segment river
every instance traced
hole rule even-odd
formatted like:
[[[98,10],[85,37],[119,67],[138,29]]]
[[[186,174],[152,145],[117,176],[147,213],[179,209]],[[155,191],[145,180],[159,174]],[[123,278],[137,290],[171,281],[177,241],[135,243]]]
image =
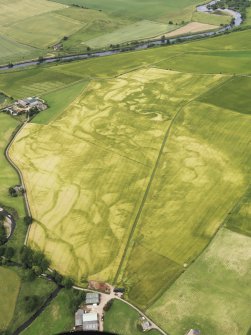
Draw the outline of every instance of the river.
[[[143,50],[149,48],[150,46],[161,45],[164,43],[161,39],[159,40],[154,40],[148,41],[136,46],[132,46],[127,49],[121,50],[115,50],[103,51],[64,56],[56,57],[52,57],[44,58],[42,62],[44,64],[54,63],[59,61],[64,62],[85,59],[97,57],[101,57],[119,54],[126,51],[132,51]],[[186,41],[201,38],[216,36],[224,32],[233,28],[233,26],[238,27],[243,21],[240,13],[229,9],[219,9],[221,8],[217,9],[234,17],[234,23],[223,27],[222,27],[216,31],[212,31],[183,36],[178,37],[169,39],[170,43],[175,43],[178,41]],[[14,64],[11,68],[7,66],[0,66],[0,71],[3,70],[22,68],[40,64],[36,59],[31,61],[27,61]],[[213,11],[206,7],[213,4],[221,0],[214,0],[204,5],[197,6],[197,11],[207,13],[210,15]]]

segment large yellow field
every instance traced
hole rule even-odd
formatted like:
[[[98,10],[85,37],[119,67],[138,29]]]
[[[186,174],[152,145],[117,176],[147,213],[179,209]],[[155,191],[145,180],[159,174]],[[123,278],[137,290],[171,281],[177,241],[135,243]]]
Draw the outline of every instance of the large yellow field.
[[[47,125],[28,124],[18,137],[11,148],[10,155],[23,172],[32,214],[35,220],[30,230],[29,243],[32,247],[42,249],[52,261],[52,267],[66,275],[70,275],[78,281],[86,277],[112,281],[118,269],[134,224],[136,216],[155,167],[156,161],[172,121],[183,105],[206,91],[210,87],[225,80],[221,75],[193,75],[157,69],[143,69],[109,80],[93,81],[80,96],[65,111],[59,118]]]

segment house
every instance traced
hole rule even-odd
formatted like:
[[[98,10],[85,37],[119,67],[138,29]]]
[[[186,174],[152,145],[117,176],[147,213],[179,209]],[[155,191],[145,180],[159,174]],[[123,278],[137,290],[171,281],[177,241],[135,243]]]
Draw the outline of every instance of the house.
[[[100,297],[99,293],[88,293],[86,294],[85,303],[87,305],[92,305],[97,304],[97,306],[100,302]]]
[[[98,315],[97,313],[84,313],[83,316],[83,330],[86,331],[97,331],[99,330],[99,326]]]
[[[83,324],[83,315],[84,313],[82,309],[78,309],[78,310],[75,314],[75,327],[78,329],[80,326],[82,330]]]
[[[184,335],[200,335],[201,332],[199,330],[192,329],[187,333]]]

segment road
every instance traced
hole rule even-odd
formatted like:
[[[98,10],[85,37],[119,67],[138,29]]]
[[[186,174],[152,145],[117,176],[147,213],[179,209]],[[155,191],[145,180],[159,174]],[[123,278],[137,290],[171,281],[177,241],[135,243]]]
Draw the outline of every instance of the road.
[[[26,125],[29,121],[30,120],[27,120],[21,125],[15,133],[11,140],[6,148],[4,153],[6,158],[10,164],[15,170],[17,173],[19,177],[20,183],[24,189],[26,189],[25,186],[24,179],[21,171],[17,165],[13,162],[9,155],[9,151],[11,146],[15,140],[18,135]],[[23,194],[25,204],[26,214],[26,215],[32,217],[31,212],[28,200],[27,192],[24,192],[24,196]],[[29,225],[24,243],[26,246],[28,238],[29,235],[30,225]]]

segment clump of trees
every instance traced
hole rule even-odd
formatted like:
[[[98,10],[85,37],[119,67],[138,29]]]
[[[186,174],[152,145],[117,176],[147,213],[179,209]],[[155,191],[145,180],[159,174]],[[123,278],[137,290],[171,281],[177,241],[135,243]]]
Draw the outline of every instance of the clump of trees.
[[[73,290],[72,288],[71,292],[70,297],[69,307],[72,312],[75,312],[84,300],[86,295],[84,291],[77,290]]]
[[[114,300],[115,299],[112,299],[108,301],[104,307],[104,310],[106,313],[109,309],[110,311],[111,306],[112,307]]]
[[[208,6],[208,8],[213,10],[222,9],[228,8],[229,9],[240,12],[241,15],[244,20],[246,17],[246,10],[251,4],[249,0],[221,0],[212,5]]]
[[[25,299],[25,303],[26,302],[24,306],[25,311],[28,313],[32,312],[40,306],[42,302],[42,298],[41,297],[36,295],[31,295],[33,296],[25,296],[24,301]]]
[[[39,251],[35,251],[30,248],[26,246],[23,246],[21,250],[21,257],[20,257],[22,264],[24,268],[32,270],[35,274],[36,275],[40,275],[47,270],[50,264],[49,260],[46,257],[43,253]]]

